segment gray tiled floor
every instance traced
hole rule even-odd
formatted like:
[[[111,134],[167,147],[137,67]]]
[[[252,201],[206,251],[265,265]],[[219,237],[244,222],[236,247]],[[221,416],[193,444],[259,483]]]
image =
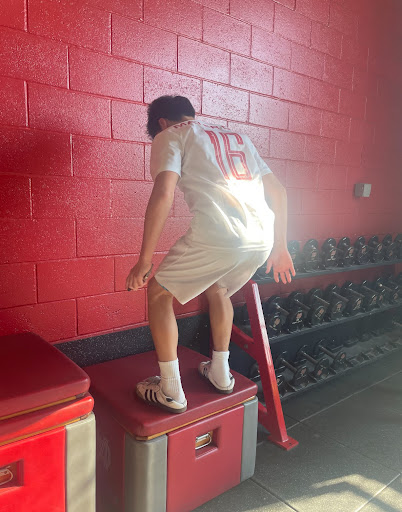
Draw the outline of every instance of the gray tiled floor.
[[[283,404],[286,423],[290,435],[299,441],[299,446],[288,452],[283,451],[265,440],[264,430],[259,428],[256,469],[253,478],[198,508],[196,512],[286,512],[290,511],[311,512],[402,512],[402,350],[389,355],[368,366],[356,369],[345,375],[309,391]]]

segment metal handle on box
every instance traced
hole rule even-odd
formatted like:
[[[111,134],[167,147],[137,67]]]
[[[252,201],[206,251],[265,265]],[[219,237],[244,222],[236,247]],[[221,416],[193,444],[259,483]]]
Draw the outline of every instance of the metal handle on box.
[[[195,442],[195,449],[198,450],[202,448],[207,446],[212,443],[212,431],[211,431],[204,434],[196,437]]]
[[[0,486],[1,486],[9,482],[13,479],[14,476],[11,470],[7,468],[3,469],[0,469]]]

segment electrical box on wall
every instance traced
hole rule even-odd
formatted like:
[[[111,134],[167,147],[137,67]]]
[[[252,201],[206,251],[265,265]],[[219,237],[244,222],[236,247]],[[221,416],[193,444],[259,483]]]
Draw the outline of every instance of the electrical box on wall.
[[[369,197],[371,192],[371,184],[362,183],[359,183],[355,184],[355,196],[358,197]]]

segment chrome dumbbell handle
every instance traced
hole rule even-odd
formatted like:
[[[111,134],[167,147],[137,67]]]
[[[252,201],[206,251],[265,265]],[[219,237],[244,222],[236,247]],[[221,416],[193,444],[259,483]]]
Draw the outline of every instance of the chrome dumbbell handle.
[[[314,359],[311,355],[307,353],[303,350],[300,350],[300,355],[304,357],[306,359],[313,364],[317,364],[318,363],[318,359]]]
[[[320,297],[316,296],[318,295],[313,295],[312,298],[313,300],[317,300],[319,302],[323,305],[328,307],[331,304]]]
[[[283,365],[290,370],[295,373],[297,372],[297,368],[287,361],[282,358],[280,358],[276,361],[280,364],[284,364]]]
[[[288,316],[289,314],[289,312],[284,309],[277,304],[274,304],[275,309],[279,312],[285,316]]]
[[[349,302],[349,299],[346,298],[335,292],[331,292],[335,297],[342,301],[346,303]]]
[[[347,288],[348,291],[352,294],[360,298],[364,298],[364,295],[359,293],[356,291],[350,288]]]
[[[310,309],[309,307],[302,303],[298,300],[297,299],[293,299],[293,302],[297,304],[299,307],[305,311],[309,311]]]
[[[328,355],[333,358],[334,358],[338,355],[336,354],[325,347],[321,345],[319,345],[319,349],[324,353],[327,355]]]
[[[377,290],[374,290],[366,286],[362,285],[361,288],[362,289],[370,293],[372,293],[376,291]]]

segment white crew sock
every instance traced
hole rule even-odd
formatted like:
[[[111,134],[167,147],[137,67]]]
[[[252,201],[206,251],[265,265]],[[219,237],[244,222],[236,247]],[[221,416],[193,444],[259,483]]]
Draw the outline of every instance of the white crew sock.
[[[228,360],[229,358],[229,351],[223,351],[219,352],[214,350],[212,356],[211,369],[210,371],[212,376],[215,381],[219,386],[224,387],[229,386],[230,382],[230,372]]]
[[[161,384],[163,393],[167,396],[180,403],[184,403],[185,397],[182,387],[179,366],[179,362],[177,358],[176,360],[165,362],[158,362],[160,368],[161,378]]]

